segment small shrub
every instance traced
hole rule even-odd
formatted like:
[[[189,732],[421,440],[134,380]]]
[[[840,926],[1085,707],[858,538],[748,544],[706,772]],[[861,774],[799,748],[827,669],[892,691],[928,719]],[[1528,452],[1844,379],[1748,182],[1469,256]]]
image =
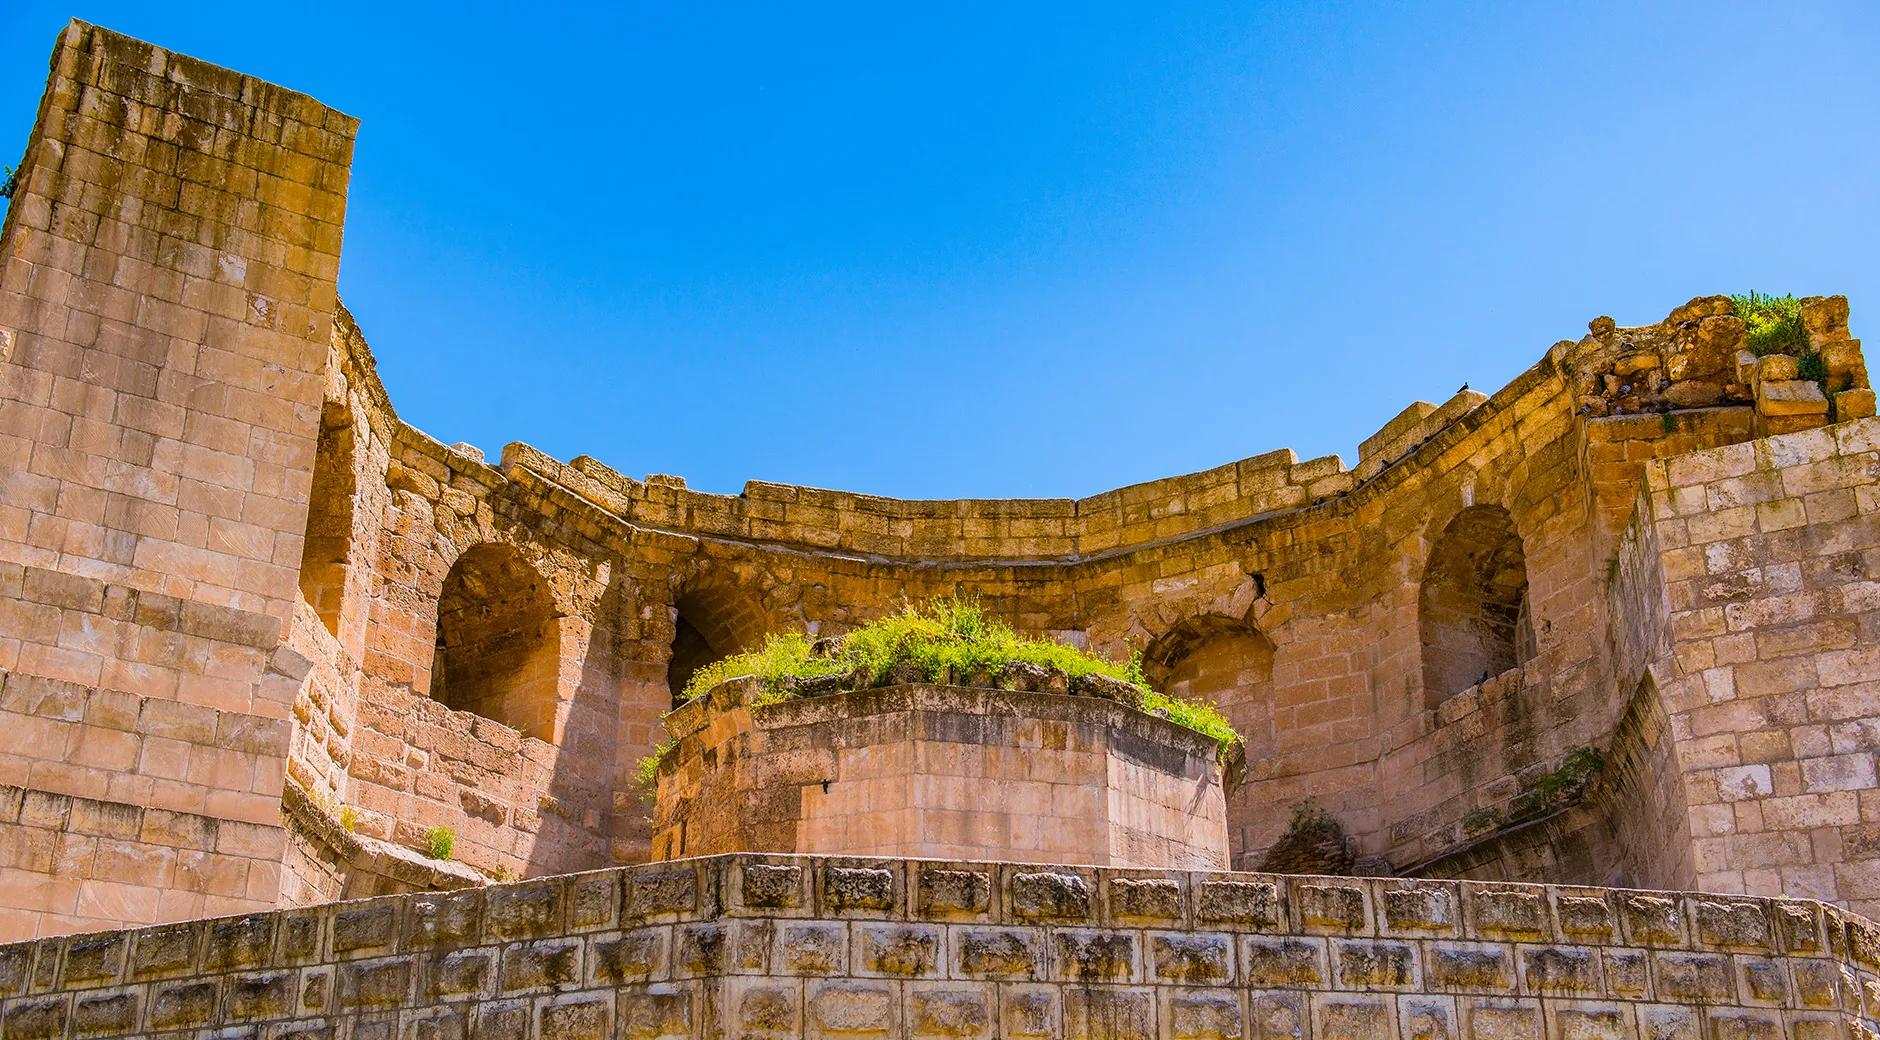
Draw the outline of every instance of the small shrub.
[[[435,826],[426,831],[426,855],[435,860],[446,861],[451,859],[454,848],[455,836],[454,831],[445,826]]]
[[[1814,382],[1826,393],[1828,389],[1828,372],[1825,360],[1819,352],[1810,351],[1801,355],[1798,359],[1798,379]]]
[[[0,198],[12,199],[18,190],[19,182],[19,169],[12,166],[5,166],[3,175],[0,175]]]
[[[490,876],[495,882],[506,884],[519,880],[516,872],[505,865],[499,865],[490,870]]]
[[[635,784],[645,796],[650,797],[656,792],[659,767],[663,761],[676,747],[676,741],[670,738],[661,742],[652,753],[642,758],[636,763],[635,774]]]
[[[1755,356],[1783,353],[1800,355],[1808,350],[1808,336],[1802,324],[1800,300],[1791,295],[1771,296],[1752,291],[1746,294],[1731,295],[1732,313],[1744,320],[1747,328],[1747,347]]]
[[[354,807],[349,805],[340,807],[338,814],[338,821],[343,830],[352,834],[356,829],[358,818],[358,810]]]

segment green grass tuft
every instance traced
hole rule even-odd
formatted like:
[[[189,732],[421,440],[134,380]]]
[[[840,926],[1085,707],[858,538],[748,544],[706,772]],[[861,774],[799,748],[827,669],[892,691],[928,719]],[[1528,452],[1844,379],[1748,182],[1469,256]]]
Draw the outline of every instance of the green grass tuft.
[[[1807,352],[1809,341],[1801,320],[1801,301],[1792,295],[1772,296],[1752,291],[1746,294],[1731,294],[1732,312],[1744,320],[1747,327],[1747,348],[1758,357],[1778,353],[1800,355]]]
[[[451,859],[456,835],[449,827],[435,826],[428,830],[425,837],[426,853],[431,859],[443,861]]]
[[[800,633],[772,634],[758,650],[731,656],[700,669],[687,684],[682,696],[689,701],[730,678],[754,676],[762,688],[760,703],[793,697],[793,680],[835,675],[851,676],[859,688],[884,685],[911,668],[925,682],[990,683],[1003,667],[1014,662],[1038,665],[1064,673],[1070,679],[1096,674],[1128,682],[1144,692],[1143,708],[1217,740],[1224,750],[1239,738],[1215,705],[1171,697],[1151,689],[1144,679],[1139,654],[1124,662],[1112,661],[1054,640],[1019,636],[1008,624],[987,614],[976,601],[944,599],[910,607],[852,631],[825,653],[818,654],[811,639]]]

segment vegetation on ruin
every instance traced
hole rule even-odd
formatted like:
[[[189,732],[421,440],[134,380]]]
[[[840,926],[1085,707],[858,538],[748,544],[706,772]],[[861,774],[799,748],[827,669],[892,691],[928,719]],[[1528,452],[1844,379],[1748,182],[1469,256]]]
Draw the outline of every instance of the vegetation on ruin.
[[[425,838],[425,850],[430,859],[443,861],[451,859],[454,848],[455,834],[450,828],[443,826],[434,826],[427,831]]]
[[[1809,341],[1802,322],[1801,301],[1792,295],[1773,296],[1751,291],[1746,294],[1731,294],[1732,312],[1744,321],[1747,328],[1747,346],[1752,353],[1759,357],[1777,353],[1800,355],[1807,353]]]
[[[1014,665],[1027,665],[1062,676],[1071,684],[1090,675],[1115,680],[1134,689],[1142,709],[1214,739],[1224,751],[1240,740],[1228,721],[1213,704],[1172,697],[1152,689],[1144,678],[1139,654],[1122,663],[1049,639],[1022,636],[969,600],[942,599],[914,606],[861,627],[840,638],[813,641],[801,633],[772,634],[758,650],[730,656],[698,670],[682,694],[688,701],[729,679],[749,676],[760,682],[760,704],[835,691],[839,688],[860,689],[913,681],[1015,689]],[[827,678],[825,683],[804,682]]]
[[[3,175],[0,175],[0,198],[13,199],[18,187],[18,168],[11,166],[5,166]]]

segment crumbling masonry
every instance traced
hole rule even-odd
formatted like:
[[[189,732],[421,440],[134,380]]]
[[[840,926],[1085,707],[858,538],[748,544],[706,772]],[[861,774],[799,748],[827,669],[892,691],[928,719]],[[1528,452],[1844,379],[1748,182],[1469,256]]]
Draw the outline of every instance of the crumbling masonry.
[[[1727,298],[1699,298],[1641,329],[1598,319],[1500,391],[1411,406],[1363,443],[1355,466],[1280,452],[1077,500],[906,501],[759,482],[727,497],[510,444],[496,463],[401,422],[335,289],[355,120],[304,96],[77,22],[63,32],[0,242],[0,939],[0,1026],[3,1036],[498,1036],[1871,1037],[1880,1003],[1880,691],[1880,420],[1844,298],[1804,301],[1811,379],[1790,355],[1753,356]],[[973,597],[1018,627],[1119,656],[1138,648],[1157,687],[1218,702],[1247,739],[1245,777],[1225,794],[1227,871],[1142,869],[1052,856],[1049,776],[961,772],[947,781],[985,791],[988,811],[897,832],[949,860],[736,854],[659,863],[635,770],[692,670],[784,627],[827,634],[941,594]],[[840,787],[808,773],[768,791],[803,808]],[[452,861],[424,856],[427,831],[455,833]]]

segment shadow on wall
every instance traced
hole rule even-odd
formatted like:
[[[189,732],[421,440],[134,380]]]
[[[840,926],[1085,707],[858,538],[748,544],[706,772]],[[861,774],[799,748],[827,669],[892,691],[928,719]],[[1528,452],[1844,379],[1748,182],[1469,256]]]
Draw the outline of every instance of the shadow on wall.
[[[355,457],[352,413],[343,404],[328,401],[323,408],[309,500],[309,512],[298,584],[304,599],[313,607],[328,631],[337,637],[348,574],[347,562],[354,536]]]
[[[449,569],[438,604],[436,650],[432,669],[431,696],[453,711],[466,711],[503,724],[535,738],[553,743],[558,699],[560,651],[555,610],[544,579],[516,549],[499,543],[484,543],[467,550]]]
[[[677,706],[687,683],[700,668],[732,654],[754,649],[776,628],[754,596],[724,581],[709,581],[689,587],[675,598],[672,608],[673,637],[667,671],[667,684],[672,706]]]
[[[1501,673],[1525,664],[1535,654],[1535,639],[1529,609],[1527,573],[1522,543],[1506,508],[1486,505],[1465,508],[1448,524],[1429,557],[1420,591],[1419,618],[1424,687],[1429,707]]]
[[[1227,793],[1230,862],[1241,867],[1250,849],[1251,835],[1287,809],[1260,801],[1258,782],[1271,776],[1277,753],[1274,693],[1274,645],[1266,635],[1247,622],[1223,615],[1205,615],[1185,620],[1150,644],[1143,654],[1144,676],[1153,687],[1178,698],[1215,703],[1226,716],[1246,743],[1246,780]]]

